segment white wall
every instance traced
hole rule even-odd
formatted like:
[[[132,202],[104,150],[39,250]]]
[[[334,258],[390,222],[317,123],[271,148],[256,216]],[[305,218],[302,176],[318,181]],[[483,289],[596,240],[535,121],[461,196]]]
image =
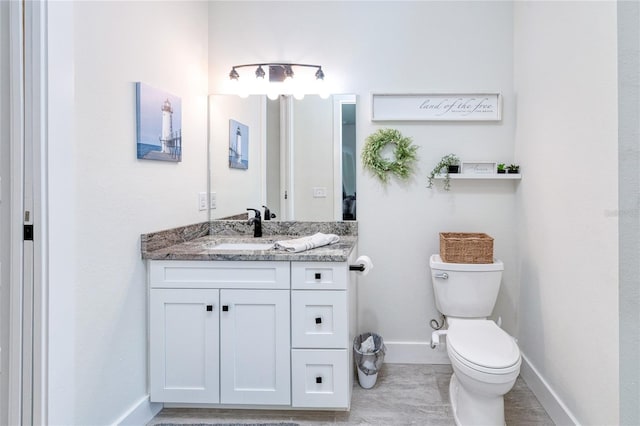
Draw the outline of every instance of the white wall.
[[[413,179],[406,183],[393,180],[386,188],[358,165],[358,196],[359,252],[371,256],[376,266],[374,272],[359,280],[360,329],[378,331],[389,345],[388,360],[446,361],[446,354],[429,350],[430,331],[429,320],[438,316],[433,300],[428,263],[429,255],[439,251],[438,232],[443,231],[484,231],[495,237],[495,253],[506,265],[502,292],[495,312],[503,317],[506,330],[517,333],[516,247],[514,205],[516,184],[512,182],[454,182],[451,193],[426,189],[426,176],[443,155],[454,152],[466,160],[494,160],[509,163],[513,160],[514,108],[513,85],[512,6],[509,2],[213,2],[210,8],[209,35],[209,88],[212,93],[224,92],[231,65],[260,62],[287,61],[322,65],[332,93],[357,93],[357,152],[361,151],[365,137],[381,127],[395,127],[419,146],[419,159]],[[504,96],[504,119],[497,123],[371,123],[370,118],[370,95],[371,91],[390,92],[501,92]]]
[[[525,174],[517,193],[518,213],[517,239],[520,249],[518,277],[521,283],[519,345],[524,353],[580,424],[618,424],[618,252],[617,139],[616,2],[517,2],[515,8],[515,82],[517,101],[516,159],[521,163]]]
[[[71,128],[68,134],[50,133],[50,184],[55,190],[57,207],[50,219],[50,229],[66,233],[66,243],[76,254],[67,258],[54,250],[56,271],[70,271],[71,282],[62,282],[53,273],[52,290],[67,288],[72,292],[69,303],[58,299],[52,316],[52,343],[58,350],[48,366],[56,384],[64,385],[63,379],[74,381],[75,395],[57,396],[53,387],[49,410],[55,413],[52,424],[111,424],[127,413],[147,394],[146,307],[145,268],[140,256],[139,234],[206,220],[207,214],[197,210],[197,193],[206,189],[207,2],[83,2],[65,3],[72,12],[62,17],[50,16],[50,26],[66,24],[74,32],[71,62],[63,65],[55,56],[51,61],[52,66],[66,65],[66,75],[73,73],[73,86],[67,91],[72,107]],[[182,97],[183,117],[183,155],[181,163],[136,160],[135,85],[139,80]],[[75,347],[70,348],[74,371],[62,361],[58,344],[65,333],[74,333]],[[68,215],[76,219],[70,225],[60,215],[60,200],[69,200]],[[62,49],[63,41],[54,32],[51,50]],[[73,322],[69,328],[61,328],[66,312],[72,312]],[[55,102],[66,95],[56,93],[49,111],[56,117]],[[68,158],[57,156],[57,151],[69,152]]]

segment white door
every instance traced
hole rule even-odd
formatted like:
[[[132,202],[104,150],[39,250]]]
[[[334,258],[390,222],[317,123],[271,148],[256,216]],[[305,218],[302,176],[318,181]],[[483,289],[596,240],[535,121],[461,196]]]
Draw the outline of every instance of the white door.
[[[152,289],[150,297],[150,398],[152,402],[184,402],[219,403],[219,306],[217,289]]]
[[[290,290],[220,290],[220,332],[221,404],[255,404],[290,405],[290,341],[289,332],[290,310]]]

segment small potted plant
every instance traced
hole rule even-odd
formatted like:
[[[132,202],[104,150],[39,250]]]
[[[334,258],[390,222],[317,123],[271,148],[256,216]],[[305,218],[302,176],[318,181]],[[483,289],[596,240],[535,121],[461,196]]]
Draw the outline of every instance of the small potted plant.
[[[497,165],[497,173],[500,174],[505,174],[506,172],[506,167],[504,163],[501,163]]]
[[[511,174],[515,174],[519,173],[519,165],[515,164],[510,164],[512,165],[508,166],[508,173]]]
[[[454,154],[448,154],[439,161],[431,172],[428,178],[428,188],[432,188],[435,179],[437,175],[441,174],[442,170],[445,169],[444,180],[444,188],[447,192],[450,188],[450,173],[459,173],[459,169],[460,159]]]

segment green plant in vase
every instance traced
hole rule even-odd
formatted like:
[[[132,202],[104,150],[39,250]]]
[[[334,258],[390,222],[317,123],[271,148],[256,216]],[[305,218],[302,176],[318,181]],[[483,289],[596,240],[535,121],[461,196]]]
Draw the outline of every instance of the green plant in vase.
[[[444,177],[443,182],[444,186],[444,190],[449,191],[450,189],[450,173],[457,173],[459,168],[460,160],[456,155],[452,153],[444,156],[436,165],[431,172],[428,178],[428,183],[427,187],[432,189],[436,176],[441,174],[444,168]]]
[[[511,174],[515,174],[519,173],[519,165],[515,164],[511,164],[508,168],[508,173]]]
[[[501,163],[497,165],[497,173],[502,174],[506,173],[506,165],[503,163]]]

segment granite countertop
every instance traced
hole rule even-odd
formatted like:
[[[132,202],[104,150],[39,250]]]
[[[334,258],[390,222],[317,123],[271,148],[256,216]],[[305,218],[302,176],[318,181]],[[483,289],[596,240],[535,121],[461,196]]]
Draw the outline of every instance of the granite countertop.
[[[142,258],[149,260],[197,260],[240,261],[318,261],[339,262],[346,261],[357,242],[357,222],[263,222],[263,237],[253,238],[252,229],[245,221],[213,221],[141,235]],[[281,240],[292,239],[310,235],[318,232],[338,234],[341,238],[337,243],[296,253],[273,248],[265,250],[219,250],[214,246],[225,243],[274,243]]]

